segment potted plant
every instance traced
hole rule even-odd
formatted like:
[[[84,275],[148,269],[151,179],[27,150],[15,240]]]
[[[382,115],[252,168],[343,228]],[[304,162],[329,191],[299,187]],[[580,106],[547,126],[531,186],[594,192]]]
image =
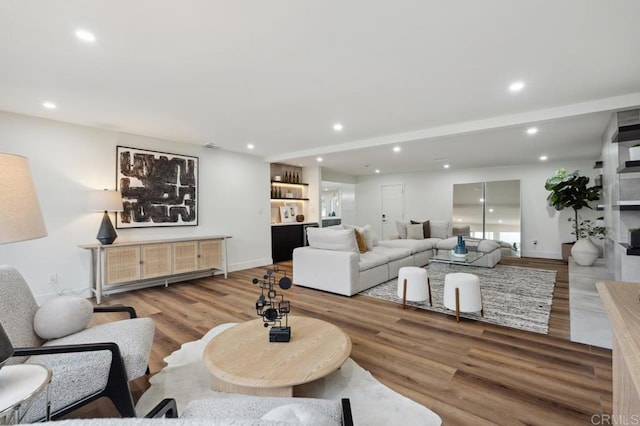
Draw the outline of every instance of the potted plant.
[[[583,220],[579,218],[577,225],[573,223],[574,231],[571,233],[576,235],[578,240],[571,249],[571,254],[577,264],[583,266],[590,266],[594,264],[599,256],[599,249],[591,240],[591,238],[604,239],[607,231],[605,227],[599,225],[599,221],[593,222],[589,219]],[[575,222],[575,218],[569,218],[569,222]]]
[[[560,211],[570,207],[574,212],[574,235],[579,236],[578,227],[579,223],[578,218],[578,211],[583,208],[590,208],[589,203],[600,199],[599,190],[597,186],[589,186],[589,177],[579,175],[579,170],[572,173],[567,173],[565,169],[559,169],[553,176],[546,180],[545,187],[550,193],[547,199],[549,205]],[[563,260],[568,261],[569,245],[563,245]]]
[[[640,248],[640,228],[630,228],[629,231],[629,245],[633,248]]]

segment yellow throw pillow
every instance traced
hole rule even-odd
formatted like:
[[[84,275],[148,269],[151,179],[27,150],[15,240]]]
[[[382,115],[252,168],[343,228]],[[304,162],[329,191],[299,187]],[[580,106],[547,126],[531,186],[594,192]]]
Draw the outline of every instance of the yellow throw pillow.
[[[360,253],[364,253],[367,251],[367,247],[366,240],[363,234],[356,229],[354,229],[356,240],[358,247]]]

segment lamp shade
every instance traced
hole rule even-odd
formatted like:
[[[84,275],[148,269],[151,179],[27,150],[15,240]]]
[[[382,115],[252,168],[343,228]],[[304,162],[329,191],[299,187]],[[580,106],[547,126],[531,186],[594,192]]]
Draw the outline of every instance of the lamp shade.
[[[116,212],[123,211],[123,204],[121,194],[119,191],[102,190],[91,190],[89,196],[88,207],[90,211],[101,211]]]
[[[6,243],[33,239],[43,237],[47,234],[40,207],[32,180],[27,158],[12,154],[0,153],[0,243]]]

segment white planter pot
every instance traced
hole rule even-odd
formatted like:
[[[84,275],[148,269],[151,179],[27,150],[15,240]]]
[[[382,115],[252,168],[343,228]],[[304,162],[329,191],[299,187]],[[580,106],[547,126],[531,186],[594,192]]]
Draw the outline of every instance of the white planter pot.
[[[640,161],[640,146],[635,146],[637,147],[630,147],[629,150],[630,161]]]
[[[577,264],[583,266],[590,266],[594,264],[598,258],[599,254],[599,250],[597,246],[588,238],[584,238],[577,241],[573,246],[571,250],[571,254]]]

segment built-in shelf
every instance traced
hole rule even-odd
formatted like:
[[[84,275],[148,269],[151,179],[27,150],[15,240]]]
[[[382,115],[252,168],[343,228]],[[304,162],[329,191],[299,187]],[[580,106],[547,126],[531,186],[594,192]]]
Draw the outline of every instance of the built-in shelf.
[[[638,204],[617,204],[612,206],[615,210],[625,211],[640,210],[640,202],[639,200]]]
[[[637,140],[640,140],[640,124],[632,124],[634,125],[620,126],[618,132],[613,136],[612,142],[618,143],[619,142],[625,142]]]
[[[284,186],[288,185],[299,186],[306,186],[310,185],[308,183],[304,183],[298,182],[299,183],[287,182],[277,181],[271,180],[271,184]]]
[[[597,205],[596,208],[597,211],[604,211],[605,209],[605,205]]]
[[[286,197],[283,197],[279,198],[271,198],[271,201],[307,201],[310,199],[308,198],[296,198],[292,197],[284,198]]]
[[[593,168],[596,169],[601,169],[603,166],[603,161],[596,161]]]
[[[626,162],[617,168],[617,172],[620,173],[631,173],[640,172],[640,161],[626,161]]]
[[[640,256],[640,248],[638,247],[631,247],[629,244],[625,243],[619,243],[620,245],[626,249],[626,254],[632,256]]]

